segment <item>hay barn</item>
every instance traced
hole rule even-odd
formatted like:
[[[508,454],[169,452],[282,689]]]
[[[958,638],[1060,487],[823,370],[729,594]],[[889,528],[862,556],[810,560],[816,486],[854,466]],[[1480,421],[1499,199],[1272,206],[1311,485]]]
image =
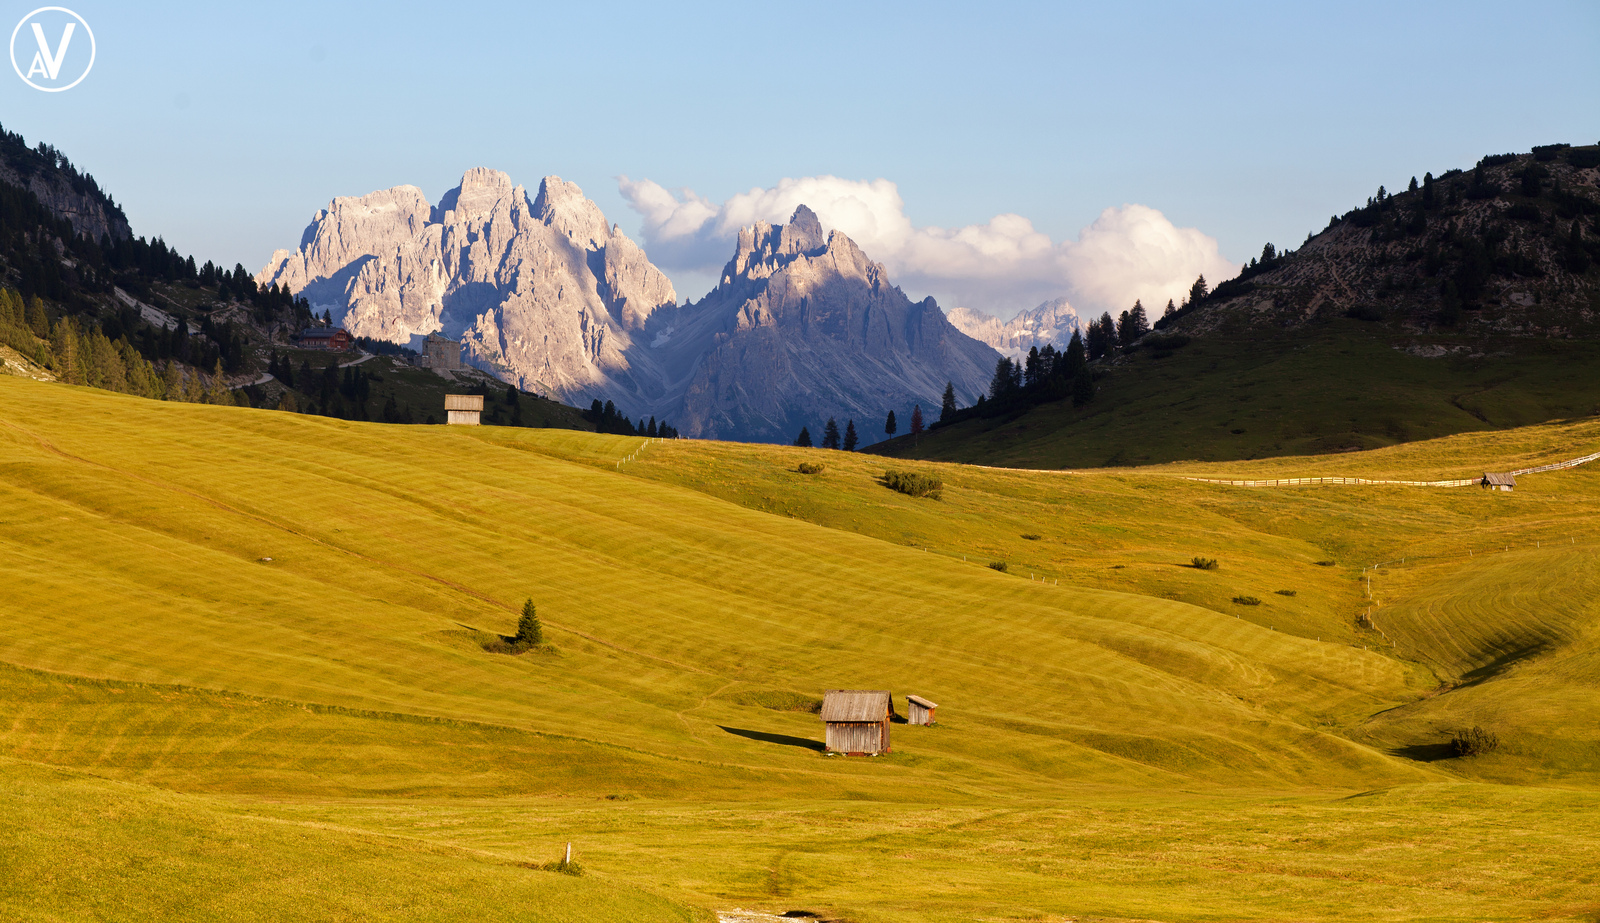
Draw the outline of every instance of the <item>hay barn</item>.
[[[481,395],[453,394],[446,394],[445,399],[445,407],[449,424],[468,425],[479,425],[485,397]]]
[[[934,723],[934,716],[937,704],[925,698],[915,695],[908,695],[908,722],[913,725],[930,725]]]
[[[1515,477],[1509,473],[1485,473],[1480,482],[1481,486],[1488,490],[1512,491],[1515,486]]]
[[[890,752],[890,728],[894,713],[891,693],[885,691],[863,690],[830,690],[825,693],[821,716],[826,726],[826,751],[855,755],[867,755]]]

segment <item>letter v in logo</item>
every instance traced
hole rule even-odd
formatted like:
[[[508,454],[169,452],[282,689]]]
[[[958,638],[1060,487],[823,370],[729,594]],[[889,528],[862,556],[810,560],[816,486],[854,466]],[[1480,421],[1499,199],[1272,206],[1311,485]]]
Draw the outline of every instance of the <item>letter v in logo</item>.
[[[44,92],[60,92],[74,87],[87,76],[94,63],[96,48],[93,32],[83,18],[67,8],[51,6],[37,9],[23,17],[14,30],[11,38],[10,51],[14,71],[29,85]],[[18,60],[16,45],[25,25],[29,26],[37,48],[25,74]],[[81,50],[74,54],[69,64],[68,57],[80,26],[89,43],[86,59]],[[52,49],[46,31],[53,31],[60,24],[60,42]]]
[[[77,23],[71,22],[65,24],[61,41],[56,52],[52,55],[41,24],[35,21],[31,26],[39,48],[26,77],[31,78],[37,73],[44,74],[51,80],[56,80]]]

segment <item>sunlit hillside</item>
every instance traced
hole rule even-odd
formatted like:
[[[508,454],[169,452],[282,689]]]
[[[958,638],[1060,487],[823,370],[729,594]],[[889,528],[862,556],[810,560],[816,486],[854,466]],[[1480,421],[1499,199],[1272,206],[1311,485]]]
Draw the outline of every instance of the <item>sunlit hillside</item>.
[[[148,919],[281,918],[294,907],[323,919],[687,919],[739,905],[864,921],[986,918],[1293,919],[1588,919],[1600,899],[1592,824],[1600,733],[1593,730],[1599,469],[1527,476],[1513,494],[1411,487],[1238,489],[1183,479],[1312,469],[1369,476],[1475,472],[1595,451],[1600,426],[1585,424],[1460,437],[1335,458],[1085,472],[1024,472],[898,461],[944,480],[942,499],[911,499],[880,484],[885,460],[834,452],[503,428],[388,426],[236,408],[164,403],[21,379],[0,379],[0,702],[0,810],[12,811],[0,847],[30,885],[0,885],[0,907],[21,918],[91,919],[149,905]],[[876,758],[825,757],[813,704],[827,688],[882,688],[939,702],[938,726],[894,726],[894,753]],[[517,656],[490,651],[532,598],[550,644]],[[1442,759],[1455,729],[1491,726],[1503,744],[1486,756]],[[543,871],[571,841],[584,875]],[[306,883],[265,901],[277,880]]]

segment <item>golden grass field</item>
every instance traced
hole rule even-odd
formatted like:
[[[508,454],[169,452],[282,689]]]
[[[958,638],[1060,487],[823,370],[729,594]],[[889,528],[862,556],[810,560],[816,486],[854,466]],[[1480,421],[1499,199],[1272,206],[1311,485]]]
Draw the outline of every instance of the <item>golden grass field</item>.
[[[0,377],[0,916],[19,919],[689,920],[734,907],[812,912],[853,921],[1076,919],[1233,920],[1593,920],[1600,917],[1596,584],[1600,579],[1600,467],[1528,476],[1514,493],[1387,487],[1234,488],[1182,480],[1191,476],[1463,477],[1600,449],[1600,424],[1587,422],[1460,436],[1341,456],[1064,472],[1027,472],[894,460],[945,480],[942,500],[911,499],[878,484],[886,460],[837,452],[503,428],[388,426],[244,409],[155,402],[47,383]],[[895,726],[895,753],[874,759],[824,758],[817,716],[785,706],[836,687],[887,688],[940,702],[938,727]],[[514,656],[483,651],[474,632],[512,633],[524,598],[537,602],[551,648]],[[1497,753],[1441,759],[1451,731],[1477,723],[1501,736]],[[584,875],[541,870],[571,841]],[[1217,571],[1186,566],[1195,555],[1219,559]]]

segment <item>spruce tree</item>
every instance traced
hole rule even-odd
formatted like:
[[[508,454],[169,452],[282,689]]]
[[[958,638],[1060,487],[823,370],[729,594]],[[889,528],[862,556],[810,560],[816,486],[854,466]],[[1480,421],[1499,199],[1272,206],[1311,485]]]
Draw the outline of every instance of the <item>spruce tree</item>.
[[[1164,311],[1163,318],[1171,318],[1176,312],[1176,308],[1173,299],[1169,298],[1169,302]]]
[[[837,426],[835,419],[830,417],[825,424],[825,429],[821,447],[825,449],[832,449],[837,450],[840,446],[840,432]]]
[[[803,426],[793,444],[797,447],[809,448],[813,446],[812,438],[807,428]]]
[[[535,646],[543,644],[542,625],[536,614],[536,608],[530,597],[525,602],[518,624],[518,629],[514,640],[520,645]]]
[[[1206,282],[1202,273],[1191,287],[1188,302],[1189,306],[1196,306],[1208,296],[1208,290]]]
[[[923,419],[919,404],[914,407],[911,423],[910,433],[914,436],[918,435],[924,430]]]
[[[947,386],[942,397],[941,412],[939,418],[940,422],[947,422],[954,414],[957,410],[956,399],[955,393],[953,387],[953,382],[947,380]]]
[[[887,435],[892,436],[896,434],[897,430],[897,424],[894,411],[891,409],[888,413],[884,430]]]
[[[1146,313],[1140,301],[1136,300],[1135,304],[1129,313],[1129,329],[1124,338],[1124,345],[1128,346],[1151,331]]]
[[[859,442],[859,438],[853,423],[853,419],[848,421],[843,440],[843,450],[849,452],[855,451]]]

